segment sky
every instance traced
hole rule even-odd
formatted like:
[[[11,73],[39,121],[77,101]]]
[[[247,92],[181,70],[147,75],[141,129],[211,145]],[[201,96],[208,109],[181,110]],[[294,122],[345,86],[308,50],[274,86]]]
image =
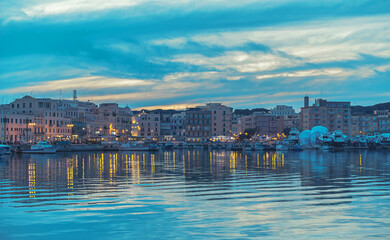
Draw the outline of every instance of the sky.
[[[0,103],[8,103],[14,99],[26,95],[37,97],[72,98],[72,90],[77,90],[79,100],[90,100],[97,103],[114,102],[134,108],[151,108],[180,109],[210,102],[220,102],[235,108],[270,108],[278,104],[290,105],[297,109],[303,105],[303,96],[308,95],[313,100],[321,97],[329,100],[350,101],[354,105],[368,105],[390,101],[390,1],[378,0],[337,0],[315,1],[291,0],[174,0],[62,0],[58,1],[36,0],[0,1]]]

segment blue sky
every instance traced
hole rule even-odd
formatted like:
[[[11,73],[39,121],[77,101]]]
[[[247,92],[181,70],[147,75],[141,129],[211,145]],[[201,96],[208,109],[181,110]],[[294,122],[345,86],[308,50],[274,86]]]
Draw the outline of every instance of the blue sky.
[[[79,99],[97,102],[115,102],[135,108],[143,107],[160,108],[181,108],[211,101],[224,103],[235,108],[271,107],[277,104],[287,104],[299,109],[306,94],[314,98],[322,97],[332,100],[348,100],[354,104],[365,105],[390,101],[390,1],[370,0],[339,1],[267,0],[260,1],[246,0],[199,0],[195,1],[187,0],[166,1],[158,0],[63,0],[59,1],[29,0],[10,1],[0,0],[0,102],[4,103],[27,94],[37,97],[59,97],[61,91],[64,98],[71,98],[73,89],[78,89]]]

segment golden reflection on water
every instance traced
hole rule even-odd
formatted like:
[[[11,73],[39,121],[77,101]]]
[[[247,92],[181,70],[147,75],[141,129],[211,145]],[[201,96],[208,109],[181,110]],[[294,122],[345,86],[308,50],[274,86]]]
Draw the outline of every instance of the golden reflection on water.
[[[74,162],[73,158],[68,158],[66,162],[67,172],[67,185],[69,189],[72,189],[74,184]]]
[[[29,192],[29,197],[31,198],[35,198],[35,193],[36,193],[35,189],[36,183],[36,167],[35,163],[29,163],[28,166],[28,174]]]
[[[211,151],[210,153],[210,157],[209,155],[210,161],[210,172],[212,175],[212,169],[213,159],[213,155]]]
[[[155,172],[155,154],[151,154],[151,175],[153,176]]]
[[[102,153],[100,158],[99,161],[99,167],[100,181],[104,180],[103,179],[104,169],[104,154]]]

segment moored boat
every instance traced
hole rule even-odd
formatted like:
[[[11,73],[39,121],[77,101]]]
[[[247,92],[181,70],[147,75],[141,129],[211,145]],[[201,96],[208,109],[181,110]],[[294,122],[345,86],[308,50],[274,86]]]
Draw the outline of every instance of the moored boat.
[[[333,132],[331,136],[332,138],[334,147],[343,147],[345,145],[346,141],[346,137],[341,131],[337,130]]]
[[[10,146],[1,144],[0,147],[0,156],[2,156],[6,154],[10,151]]]
[[[119,148],[120,151],[148,151],[149,149],[149,147],[143,142],[129,142],[122,144]]]
[[[21,149],[21,153],[38,154],[53,154],[57,152],[57,148],[51,145],[44,141],[41,141],[34,145],[33,145],[28,149]]]

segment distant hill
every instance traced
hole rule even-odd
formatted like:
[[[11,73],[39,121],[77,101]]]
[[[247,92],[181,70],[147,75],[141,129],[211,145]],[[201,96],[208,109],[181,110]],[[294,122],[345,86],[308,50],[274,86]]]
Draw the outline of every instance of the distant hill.
[[[390,112],[390,102],[386,102],[388,103],[382,103],[371,106],[351,106],[351,111],[352,115],[366,115],[373,114],[375,110],[389,110]]]
[[[133,114],[137,114],[142,112],[143,111],[146,113],[159,114],[169,114],[171,115],[176,113],[180,113],[182,111],[172,110],[166,110],[160,109],[156,109],[154,110],[148,110],[133,111]]]
[[[234,114],[241,115],[245,116],[250,115],[255,112],[259,112],[268,113],[270,112],[270,110],[263,108],[255,108],[253,109],[236,109],[234,110]],[[143,111],[146,113],[161,114],[169,114],[171,115],[176,113],[180,113],[182,111],[172,110],[168,110],[157,109],[153,110],[134,110],[133,113],[133,114],[137,114],[142,112]]]
[[[250,115],[255,112],[259,112],[268,113],[270,112],[270,110],[263,108],[255,108],[253,109],[235,109],[234,112],[235,115],[242,115],[246,116]]]

